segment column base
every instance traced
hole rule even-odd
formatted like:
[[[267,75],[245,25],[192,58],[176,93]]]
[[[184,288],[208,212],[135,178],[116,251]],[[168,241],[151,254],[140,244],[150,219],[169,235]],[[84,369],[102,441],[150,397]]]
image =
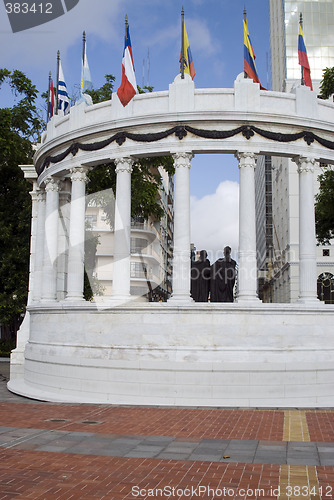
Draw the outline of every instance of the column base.
[[[66,302],[70,302],[68,301],[75,302],[81,302],[85,301],[84,297],[82,296],[70,296],[68,295],[65,299]]]
[[[174,293],[167,301],[167,303],[173,303],[176,305],[180,304],[180,305],[196,303],[190,295],[182,294],[178,294],[174,295]]]
[[[114,306],[121,305],[127,302],[133,301],[134,297],[129,294],[126,294],[122,295],[112,295],[106,302],[107,305],[108,303],[108,306]]]
[[[320,301],[317,297],[299,297],[296,303],[300,304],[304,304],[317,306],[323,305],[324,302]]]
[[[256,296],[252,295],[244,295],[242,296],[237,297],[236,302],[239,303],[248,303],[246,304],[254,303],[259,304],[263,302]]]

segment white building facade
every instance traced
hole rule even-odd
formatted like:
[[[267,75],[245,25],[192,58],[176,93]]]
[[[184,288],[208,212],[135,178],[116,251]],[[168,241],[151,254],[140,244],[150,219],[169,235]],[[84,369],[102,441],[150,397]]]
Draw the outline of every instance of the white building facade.
[[[256,173],[256,184],[259,201],[257,206],[258,248],[266,246],[266,260],[258,254],[259,284],[259,292],[264,301],[285,303],[297,301],[299,296],[298,288],[299,278],[299,193],[298,166],[288,157],[272,157],[266,159],[265,176],[272,179],[272,184],[264,193],[263,186],[264,181],[260,168]],[[301,80],[301,68],[298,63],[298,25],[301,12],[303,20],[303,29],[310,67],[314,94],[318,93],[323,69],[334,66],[334,2],[330,0],[270,0],[270,31],[272,87],[274,91],[294,92]],[[334,300],[334,247],[320,245],[316,248],[318,293],[320,299],[330,303]],[[314,193],[318,193],[319,185],[318,178],[325,167],[325,163],[317,163],[312,167],[314,171]],[[273,226],[270,234],[263,229],[263,221],[266,213],[270,220],[265,223]],[[264,167],[265,158],[259,160]],[[332,285],[328,283],[328,279],[333,281]]]
[[[159,171],[162,181],[159,191],[159,197],[158,201],[164,213],[160,221],[151,217],[147,220],[139,216],[131,218],[130,245],[131,260],[130,265],[130,294],[139,300],[150,301],[165,301],[171,296],[171,277],[173,233],[173,178],[160,166]],[[87,262],[89,270],[89,277],[95,301],[102,301],[109,300],[112,294],[115,224],[115,200],[112,192],[108,192],[106,205],[107,209],[102,208],[104,204],[99,194],[90,196],[86,211],[87,245],[92,240],[94,249],[97,242],[96,251],[90,258],[91,262]]]

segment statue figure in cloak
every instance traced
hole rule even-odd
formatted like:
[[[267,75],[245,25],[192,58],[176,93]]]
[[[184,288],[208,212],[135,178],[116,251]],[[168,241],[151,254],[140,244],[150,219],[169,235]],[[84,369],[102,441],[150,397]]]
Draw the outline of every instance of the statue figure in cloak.
[[[224,258],[218,259],[211,267],[210,290],[210,302],[234,302],[233,291],[236,274],[236,261],[231,258],[231,248],[228,246],[224,248]]]
[[[207,258],[207,253],[205,250],[201,250],[199,260],[191,263],[191,295],[195,302],[208,302],[209,291],[210,281],[210,262]]]

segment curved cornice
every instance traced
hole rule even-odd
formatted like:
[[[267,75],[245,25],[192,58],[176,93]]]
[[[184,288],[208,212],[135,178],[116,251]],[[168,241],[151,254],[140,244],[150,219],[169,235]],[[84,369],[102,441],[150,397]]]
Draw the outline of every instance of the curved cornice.
[[[234,89],[194,89],[192,82],[181,83],[176,79],[167,92],[158,92],[136,96],[124,109],[115,94],[110,101],[91,106],[83,104],[72,107],[70,115],[63,117],[54,117],[43,136],[41,145],[35,156],[35,166],[42,182],[44,178],[43,170],[47,169],[49,174],[67,171],[77,163],[92,165],[126,156],[136,157],[179,152],[220,152],[232,153],[243,151],[284,156],[309,156],[334,164],[334,104],[316,98],[314,93],[304,88],[297,88],[295,94],[260,91],[259,86],[248,80],[235,81]]]

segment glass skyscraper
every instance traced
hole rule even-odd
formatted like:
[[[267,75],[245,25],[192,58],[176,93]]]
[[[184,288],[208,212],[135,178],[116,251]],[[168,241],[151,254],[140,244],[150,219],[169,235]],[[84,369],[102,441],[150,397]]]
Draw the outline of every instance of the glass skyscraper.
[[[300,13],[302,14],[304,36],[311,72],[311,76],[315,91],[318,91],[324,67],[334,67],[334,0],[270,0],[270,32],[271,54],[272,89],[278,91],[289,91],[295,83],[300,83],[301,71],[298,61],[298,28]]]
[[[299,295],[299,213],[298,202],[299,192],[297,166],[288,157],[259,157],[255,173],[257,209],[257,254],[259,277],[259,294],[265,302],[297,302]],[[301,68],[298,62],[298,34],[300,13],[303,18],[303,29],[310,67],[314,92],[318,93],[323,69],[334,66],[334,0],[269,0],[270,12],[270,30],[272,90],[289,92],[296,86],[301,84]],[[317,250],[317,268],[319,299],[324,300],[321,288],[324,281],[334,283],[334,253],[333,246],[318,245]],[[322,166],[317,164],[314,175],[316,193],[318,189],[317,179],[322,170]],[[334,289],[330,297],[334,297]]]

